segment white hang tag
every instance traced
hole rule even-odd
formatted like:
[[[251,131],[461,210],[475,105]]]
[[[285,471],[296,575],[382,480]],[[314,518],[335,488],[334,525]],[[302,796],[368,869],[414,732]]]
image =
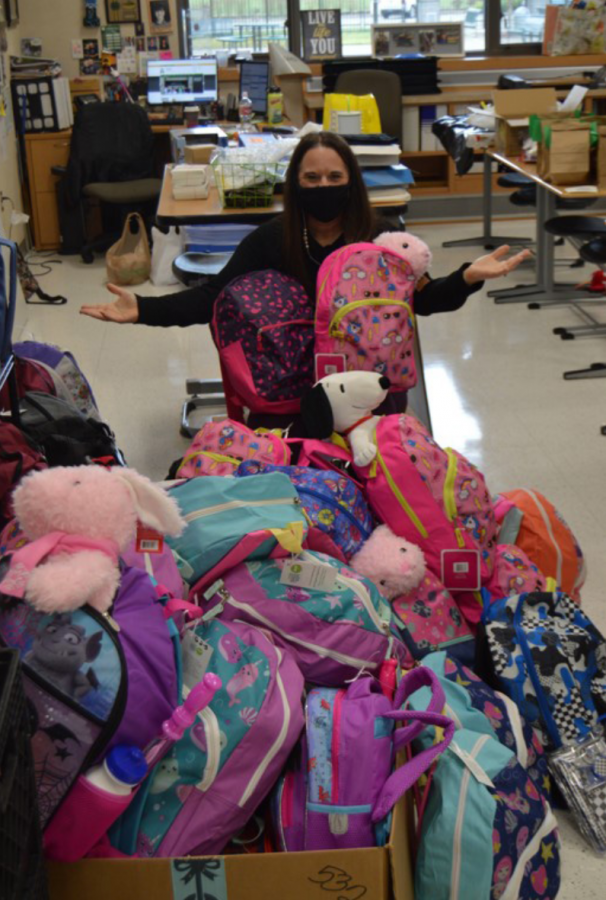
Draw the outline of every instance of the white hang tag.
[[[329,565],[305,561],[298,559],[292,559],[285,562],[282,571],[280,582],[287,585],[308,589],[329,592],[334,589],[338,573],[336,569]]]
[[[469,753],[461,748],[454,741],[450,744],[448,749],[452,751],[463,763],[471,772],[479,783],[483,784],[488,787],[494,789],[494,784],[480,765]]]
[[[191,689],[201,681],[206,673],[213,653],[213,648],[191,629],[186,629],[181,642],[181,650],[183,670],[183,682],[185,686]]]

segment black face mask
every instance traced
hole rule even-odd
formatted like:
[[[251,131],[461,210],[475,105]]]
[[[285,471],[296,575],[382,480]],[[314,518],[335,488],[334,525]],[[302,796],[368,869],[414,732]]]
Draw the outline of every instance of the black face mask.
[[[297,195],[300,207],[304,212],[321,222],[329,222],[335,220],[341,215],[349,199],[349,184],[335,186],[319,187],[307,187],[297,186]]]

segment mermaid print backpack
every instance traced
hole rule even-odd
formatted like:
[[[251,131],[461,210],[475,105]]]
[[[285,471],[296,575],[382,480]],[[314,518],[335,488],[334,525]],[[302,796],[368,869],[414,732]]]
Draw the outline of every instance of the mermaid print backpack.
[[[344,371],[360,370],[377,372],[390,377],[393,392],[407,390],[415,385],[417,379],[414,358],[414,324],[413,297],[416,279],[412,267],[404,257],[376,244],[360,242],[336,251],[325,260],[318,273],[314,354],[335,354],[344,356]]]

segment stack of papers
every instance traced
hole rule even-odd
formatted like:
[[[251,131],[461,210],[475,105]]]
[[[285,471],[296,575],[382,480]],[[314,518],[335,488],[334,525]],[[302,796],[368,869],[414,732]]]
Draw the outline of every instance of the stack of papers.
[[[57,60],[49,58],[21,56],[22,57],[10,56],[10,69],[12,78],[27,77],[27,78],[44,77],[58,77],[61,73],[61,68],[60,64]]]
[[[192,199],[208,199],[210,180],[210,168],[206,165],[190,165],[184,164],[174,166],[172,170],[172,189],[173,199],[177,200]]]
[[[377,167],[393,166],[400,163],[401,148],[397,143],[383,145],[351,145],[351,149],[355,155],[360,166],[365,167]]]

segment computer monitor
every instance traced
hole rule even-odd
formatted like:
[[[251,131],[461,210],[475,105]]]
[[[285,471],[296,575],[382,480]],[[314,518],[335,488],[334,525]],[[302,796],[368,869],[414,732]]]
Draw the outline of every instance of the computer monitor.
[[[217,64],[215,59],[188,59],[186,60],[148,60],[147,66],[148,88],[148,104],[201,103],[216,101],[218,94]]]
[[[267,94],[269,86],[269,71],[270,67],[268,62],[244,61],[240,63],[240,98],[245,90],[248,94],[248,98],[252,101],[254,113],[260,115],[267,115]]]

